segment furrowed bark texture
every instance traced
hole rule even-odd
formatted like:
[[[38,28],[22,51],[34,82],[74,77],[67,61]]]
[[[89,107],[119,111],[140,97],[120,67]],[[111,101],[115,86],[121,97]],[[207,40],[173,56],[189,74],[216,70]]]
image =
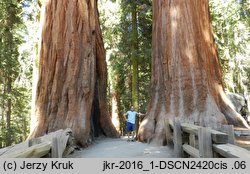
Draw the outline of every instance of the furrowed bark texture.
[[[35,129],[31,132],[30,137],[36,137],[60,129],[71,128],[77,144],[84,146],[88,143],[91,132],[91,116],[98,114],[98,121],[104,134],[110,136],[117,136],[114,126],[111,123],[111,119],[108,114],[106,103],[106,78],[107,72],[105,59],[105,55],[99,23],[96,4],[96,0],[45,0],[44,3],[41,22],[42,31],[39,52],[39,75],[37,88],[35,113],[36,123]],[[93,101],[95,94],[99,101],[94,103],[99,106],[93,106]],[[97,111],[91,108],[98,108]]]
[[[163,144],[168,136],[166,133],[168,128],[165,123],[172,122],[176,117],[182,122],[189,122],[199,124],[203,126],[212,126],[217,123],[230,124],[247,127],[245,120],[237,113],[232,109],[231,104],[225,95],[222,82],[221,69],[219,63],[215,44],[213,38],[209,17],[208,0],[153,0],[153,32],[152,45],[153,49],[152,58],[151,97],[148,107],[148,112],[139,129],[139,140],[144,141],[152,137],[159,144]]]

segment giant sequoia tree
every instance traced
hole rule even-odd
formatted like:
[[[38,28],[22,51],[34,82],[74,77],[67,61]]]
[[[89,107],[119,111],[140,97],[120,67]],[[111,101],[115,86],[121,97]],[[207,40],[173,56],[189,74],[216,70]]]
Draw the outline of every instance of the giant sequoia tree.
[[[153,32],[152,45],[153,49],[152,58],[151,99],[149,103],[147,116],[143,121],[139,130],[139,140],[145,140],[152,137],[159,143],[163,143],[166,132],[166,121],[172,122],[176,117],[183,122],[195,122],[203,126],[210,126],[216,123],[233,124],[239,126],[243,126],[247,127],[245,120],[233,110],[225,95],[222,82],[222,76],[217,54],[216,47],[213,38],[209,19],[208,0],[194,0],[190,1],[176,0],[153,0]]]
[[[39,78],[37,87],[35,115],[36,119],[36,126],[30,137],[40,136],[48,132],[67,127],[71,128],[78,144],[85,145],[91,137],[91,134],[97,136],[101,133],[110,136],[117,136],[117,132],[111,122],[111,118],[109,117],[106,102],[106,85],[107,72],[105,58],[105,52],[100,29],[96,4],[96,0],[45,0],[44,3],[41,24],[42,29],[39,53]]]

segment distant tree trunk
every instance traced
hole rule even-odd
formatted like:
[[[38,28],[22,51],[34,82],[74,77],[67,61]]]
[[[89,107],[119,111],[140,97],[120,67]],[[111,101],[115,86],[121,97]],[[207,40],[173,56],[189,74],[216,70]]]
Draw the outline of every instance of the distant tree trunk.
[[[132,106],[134,106],[134,107],[137,112],[139,108],[138,93],[138,33],[137,16],[138,14],[136,1],[135,1],[133,2],[132,3],[132,24],[132,41],[131,45],[132,57],[131,56],[132,64],[132,102]],[[136,131],[136,137],[138,132],[139,126],[139,120],[137,116],[136,118]]]
[[[6,92],[5,87],[5,85],[1,85],[0,91],[1,93],[0,92],[1,98],[1,102],[0,111],[1,116],[0,121],[1,119],[0,126],[0,132],[1,130],[0,139],[0,148],[4,147],[4,141],[5,143],[4,134],[6,128],[5,127],[5,90]],[[2,77],[4,73],[0,70],[0,74]],[[3,83],[3,81],[4,80],[0,79],[0,83]]]
[[[12,137],[11,128],[11,119],[12,107],[12,103],[11,105],[12,101],[10,97],[9,98],[8,96],[7,103],[6,119],[6,146],[10,146],[12,142],[11,137]],[[12,81],[10,77],[7,77],[7,91],[6,89],[7,95],[9,95],[10,96],[12,91]]]
[[[23,123],[23,130],[22,141],[26,139],[27,137],[28,132],[27,125],[29,123],[26,116],[24,116],[23,121],[22,125]]]
[[[161,1],[157,0],[153,0],[153,31],[152,46],[153,50],[152,57],[151,98],[148,107],[148,112],[139,129],[139,139],[144,141],[151,137],[159,144],[164,144],[166,137],[166,122],[172,122],[177,116],[180,121],[185,122],[197,123],[203,126],[212,126],[217,123],[232,124],[239,126],[249,127],[244,119],[232,109],[231,105],[224,92],[221,74],[221,69],[219,63],[215,44],[213,38],[209,19],[208,0],[194,0],[190,1],[176,0],[167,0]]]
[[[91,138],[91,130],[100,128],[102,133],[108,136],[117,137],[118,135],[112,123],[107,109],[106,94],[106,84],[107,72],[105,58],[105,52],[101,35],[97,11],[96,0],[78,0],[74,1],[68,0],[46,0],[43,7],[41,43],[39,53],[39,75],[37,87],[35,115],[37,123],[33,132],[31,132],[30,137],[37,137],[49,132],[68,127],[73,130],[73,134],[78,144],[83,146],[87,144]],[[90,124],[94,119],[98,124]],[[93,102],[94,96],[98,100]],[[91,127],[94,125],[98,125],[101,127]]]
[[[33,55],[33,64],[32,68],[33,66],[32,77],[32,93],[31,110],[30,132],[33,132],[36,126],[36,117],[34,117],[35,113],[35,109],[36,93],[37,86],[38,76],[38,69],[36,61],[37,63],[37,56]]]
[[[112,122],[118,132],[120,132],[120,122],[118,106],[118,95],[116,91],[115,91],[111,93],[112,97]]]
[[[138,107],[138,53],[137,55],[138,49],[138,36],[137,19],[137,6],[135,2],[132,2],[133,7],[132,10],[132,37],[131,50],[132,54],[131,58],[132,62],[132,104],[135,108],[137,111]]]

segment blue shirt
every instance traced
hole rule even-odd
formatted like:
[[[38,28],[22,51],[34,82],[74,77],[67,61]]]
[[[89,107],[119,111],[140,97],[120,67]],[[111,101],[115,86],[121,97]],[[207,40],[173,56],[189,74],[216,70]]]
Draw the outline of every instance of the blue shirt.
[[[128,117],[128,122],[133,123],[131,124],[135,124],[135,119],[137,112],[132,111],[128,111],[127,113]]]

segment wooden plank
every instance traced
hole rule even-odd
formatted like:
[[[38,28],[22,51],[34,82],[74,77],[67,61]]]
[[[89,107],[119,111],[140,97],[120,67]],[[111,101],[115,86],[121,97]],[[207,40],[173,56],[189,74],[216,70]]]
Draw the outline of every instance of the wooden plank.
[[[71,136],[72,130],[70,129],[61,130],[63,129],[59,130],[55,132],[50,133],[42,137],[41,136],[42,141],[48,141],[52,143],[53,145],[52,147],[52,151],[55,150],[57,151],[52,152],[55,154],[51,155],[55,157],[53,158],[62,158],[63,156],[64,151],[66,148],[68,141],[70,134]],[[55,141],[56,141],[57,141],[57,145],[55,145]],[[55,140],[55,138],[56,136],[57,140]],[[54,145],[52,142],[54,141]]]
[[[201,157],[199,155],[199,150],[187,144],[185,144],[182,146],[184,151],[190,155],[192,157],[197,158]]]
[[[56,137],[58,138],[58,157],[62,157],[65,150],[67,146],[67,144],[72,133],[71,129],[61,130],[63,129],[47,134],[41,137],[29,140],[26,140],[26,141],[15,145],[10,147],[5,148],[0,150],[0,157],[5,156],[9,154],[15,154],[20,152],[21,151],[26,152],[24,153],[32,153],[29,151],[33,150],[27,147],[33,147],[33,146],[37,147],[36,144],[40,143],[43,145],[41,146],[45,145],[42,143],[49,144],[47,143],[52,144],[52,139]],[[40,151],[36,149],[34,154],[38,153],[39,155]],[[41,147],[43,148],[45,147]],[[42,151],[41,153],[43,153]],[[26,151],[27,149],[27,152]]]
[[[198,155],[202,158],[211,158],[213,157],[212,144],[211,134],[211,130],[208,129],[210,128],[203,128],[203,127],[198,129],[198,135],[199,149],[200,155]]]
[[[234,129],[235,135],[240,136],[250,136],[250,130],[246,128],[235,127]]]
[[[179,121],[177,120],[175,120],[174,123],[173,142],[174,140],[174,150],[176,157],[183,157],[182,141],[182,136],[181,125]]]
[[[69,140],[69,136],[70,137],[72,133],[71,129],[66,129],[64,132],[58,135],[57,134],[58,142],[58,152],[59,158],[62,158],[63,156],[63,154],[67,146]]]
[[[53,158],[61,158],[60,153],[59,155],[58,141],[57,137],[54,137],[52,140],[51,156]]]
[[[190,134],[198,135],[198,129],[202,127],[200,126],[199,126],[187,123],[182,123],[181,126],[182,131],[185,132],[189,133]]]
[[[19,150],[22,149],[24,149],[28,147],[28,140],[25,141],[20,143],[12,146],[7,147],[3,149],[1,149],[1,151],[0,155],[3,155],[8,153],[8,154]]]
[[[228,135],[225,133],[219,131],[213,130],[211,130],[212,141],[217,144],[223,144],[228,143]]]
[[[211,133],[212,139],[213,142],[218,144],[223,143],[228,143],[228,135],[222,132],[221,132],[211,129]],[[198,135],[198,129],[202,127],[200,126],[198,126],[187,123],[182,123],[181,125],[182,131],[186,132],[190,134]]]
[[[5,155],[0,156],[0,158],[39,158],[48,154],[51,148],[51,143],[47,142],[43,142],[45,143],[42,143],[28,147],[25,149],[20,149],[13,152],[7,153],[3,154]]]
[[[224,157],[229,158],[250,158],[250,151],[248,151],[248,150],[235,145],[229,144],[214,144],[213,146],[213,150],[217,153],[218,153]]]
[[[52,139],[58,135],[64,132],[64,131],[65,130],[61,129],[59,130],[58,130],[54,132],[50,132],[50,133],[45,135],[41,137],[40,137],[42,142],[52,142]]]
[[[9,151],[12,147],[13,146],[8,146],[10,147],[7,147],[0,149],[0,156],[4,154]]]

